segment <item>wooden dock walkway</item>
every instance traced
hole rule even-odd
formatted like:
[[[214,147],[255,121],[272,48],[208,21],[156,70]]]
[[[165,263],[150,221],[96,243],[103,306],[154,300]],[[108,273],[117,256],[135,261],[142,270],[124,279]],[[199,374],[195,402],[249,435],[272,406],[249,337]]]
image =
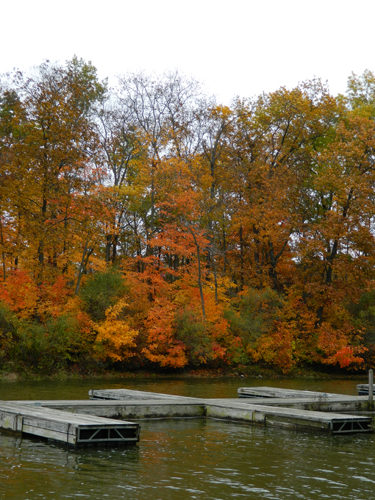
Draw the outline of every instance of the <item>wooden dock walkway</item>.
[[[237,390],[239,398],[284,398],[282,399],[289,398],[305,398],[321,400],[324,399],[341,398],[343,395],[338,394],[303,390],[299,390],[279,388],[270,387],[264,386],[258,387],[241,387]]]
[[[132,422],[123,422],[118,420],[94,416],[86,414],[74,414],[68,412],[30,404],[26,405],[13,402],[0,402],[0,427],[4,429],[54,440],[74,446],[84,445],[123,444],[136,443],[139,439],[139,424]]]
[[[165,394],[161,393],[157,393],[145,391],[131,390],[123,388],[124,389],[107,389],[103,390],[91,389],[88,394],[90,399],[109,400],[144,400],[149,399],[172,400],[194,400],[195,398],[188,397],[176,395]]]
[[[205,405],[203,400],[184,401],[179,399],[170,398],[169,400],[155,398],[142,400],[138,399],[132,400],[128,399],[124,400],[74,400],[18,401],[15,403],[19,404],[54,409],[74,413],[84,414],[116,419],[134,419],[139,420],[146,419],[189,418],[201,418],[205,416]]]
[[[299,408],[264,405],[260,400],[241,400],[237,398],[208,399],[192,398],[185,402],[183,397],[159,399],[155,393],[155,398],[144,400],[129,400],[131,390],[123,390],[127,392],[126,399],[122,401],[118,399],[112,401],[108,399],[53,401],[17,402],[17,403],[44,407],[91,415],[104,416],[110,418],[141,419],[196,418],[206,418],[221,419],[268,426],[275,426],[306,430],[321,431],[337,434],[372,431],[372,417],[365,416],[351,415],[318,411],[308,411]],[[280,398],[277,403],[282,404]]]
[[[127,389],[89,390],[90,400],[53,400],[0,402],[0,428],[6,429],[51,439],[75,446],[82,444],[125,444],[134,443],[139,440],[139,424],[127,420],[181,418],[213,418],[267,426],[275,426],[340,434],[373,431],[373,421],[372,416],[344,414],[338,411],[361,411],[367,408],[368,398],[361,396],[354,396],[306,391],[298,391],[266,387],[240,388],[237,393],[246,396],[239,398],[195,398]]]
[[[165,395],[165,402],[174,400],[174,405],[181,404],[184,399],[187,406],[204,405],[206,417],[239,420],[266,425],[278,425],[286,427],[320,430],[335,433],[372,432],[372,417],[360,415],[352,415],[337,413],[338,410],[344,410],[359,411],[367,408],[367,399],[356,396],[345,396],[345,395],[263,387],[258,388],[239,388],[238,393],[249,392],[259,397],[256,401],[251,398],[247,400],[231,399],[214,399],[186,398],[179,396]],[[91,398],[108,400],[111,396],[117,401],[131,398],[133,390],[123,389],[113,389],[109,390],[93,390],[89,392]],[[157,398],[158,394],[147,392],[147,397]],[[147,402],[149,409],[153,400]],[[135,391],[138,397],[140,391]],[[259,395],[264,395],[260,399]]]
[[[277,407],[258,404],[244,403],[229,403],[221,402],[208,404],[206,408],[208,417],[255,423],[267,426],[271,425],[274,426],[305,430],[318,430],[335,434],[344,434],[358,432],[372,432],[372,418],[368,417],[318,411],[306,410],[288,407]]]
[[[355,387],[357,387],[358,395],[368,395],[369,393],[369,384],[359,384]],[[375,396],[375,386],[373,389],[373,393]]]
[[[270,406],[274,407],[295,408],[306,410],[329,412],[335,412],[340,413],[344,412],[348,413],[353,412],[367,412],[370,410],[368,402],[368,397],[364,396],[337,395],[337,397],[331,398],[323,398],[321,399],[313,397],[312,398],[306,397],[277,398],[267,397],[259,397],[241,398],[240,401],[245,403]]]

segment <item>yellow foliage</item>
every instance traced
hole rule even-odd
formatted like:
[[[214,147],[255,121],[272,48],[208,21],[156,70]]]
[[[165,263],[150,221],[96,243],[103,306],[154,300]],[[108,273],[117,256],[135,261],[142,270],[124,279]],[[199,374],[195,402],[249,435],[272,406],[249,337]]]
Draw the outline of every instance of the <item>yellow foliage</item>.
[[[114,306],[110,307],[106,310],[106,319],[101,323],[95,323],[94,328],[97,333],[96,342],[104,347],[102,354],[102,358],[109,358],[115,361],[122,361],[134,355],[132,348],[136,347],[135,340],[138,335],[138,331],[131,328],[121,316],[123,311],[128,305],[124,299],[120,299]]]

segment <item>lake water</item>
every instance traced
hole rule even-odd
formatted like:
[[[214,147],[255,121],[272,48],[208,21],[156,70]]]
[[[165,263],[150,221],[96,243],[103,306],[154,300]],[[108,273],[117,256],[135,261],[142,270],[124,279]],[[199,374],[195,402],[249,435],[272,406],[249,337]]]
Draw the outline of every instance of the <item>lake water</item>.
[[[375,498],[375,434],[330,435],[251,426],[212,420],[189,419],[185,420],[168,420],[142,421],[140,442],[135,446],[124,448],[67,449],[63,446],[40,440],[0,433],[0,499],[50,499],[89,498],[170,500],[199,499],[346,499],[367,500]],[[58,382],[0,383],[0,399],[87,399],[87,391],[92,388],[128,388],[199,397],[236,397],[238,387],[260,385],[355,394],[355,384],[366,380],[335,380],[323,381],[239,379],[126,379],[115,381],[93,380]]]

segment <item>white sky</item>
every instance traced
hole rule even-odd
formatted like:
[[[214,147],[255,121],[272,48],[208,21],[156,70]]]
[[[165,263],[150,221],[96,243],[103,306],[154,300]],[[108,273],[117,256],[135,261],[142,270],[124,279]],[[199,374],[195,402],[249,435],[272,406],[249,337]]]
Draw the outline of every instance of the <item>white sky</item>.
[[[247,97],[274,90],[282,86],[292,87],[302,81],[316,76],[328,81],[332,93],[345,92],[347,78],[351,72],[362,73],[366,68],[375,71],[375,0],[99,0],[0,0],[0,74],[16,68],[27,71],[45,60],[64,62],[76,55],[90,61],[97,67],[100,77],[109,77],[112,84],[115,76],[133,72],[160,73],[177,70],[184,75],[197,79],[209,93],[215,94],[219,101],[227,103],[236,95]]]

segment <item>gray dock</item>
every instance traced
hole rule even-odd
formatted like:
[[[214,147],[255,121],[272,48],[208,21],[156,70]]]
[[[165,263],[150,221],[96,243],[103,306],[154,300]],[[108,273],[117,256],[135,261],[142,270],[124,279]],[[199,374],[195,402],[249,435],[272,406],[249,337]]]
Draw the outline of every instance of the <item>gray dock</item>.
[[[265,386],[261,386],[259,387],[241,387],[237,390],[239,398],[283,398],[281,399],[289,398],[303,398],[316,399],[318,400],[325,399],[339,398],[343,396],[339,394],[303,390],[299,390],[269,387]]]
[[[161,393],[157,393],[145,391],[131,390],[123,388],[124,389],[107,389],[103,390],[91,389],[88,394],[90,399],[107,400],[144,400],[148,399],[167,400],[185,400],[189,401],[197,399],[183,396],[166,394]]]
[[[358,432],[372,432],[372,418],[368,417],[308,410],[286,407],[276,407],[258,404],[250,404],[244,403],[230,404],[222,402],[207,405],[207,416],[213,418],[232,420],[264,425],[265,426],[273,426],[284,427],[293,429],[310,430],[329,432],[335,434],[344,434]]]
[[[203,400],[185,401],[171,398],[168,400],[156,399],[134,400],[110,400],[106,399],[100,400],[63,400],[59,401],[55,400],[37,401],[16,401],[17,404],[47,408],[82,414],[91,415],[115,419],[131,419],[140,420],[144,419],[193,418],[200,418],[205,417],[205,404]]]
[[[362,397],[345,395],[263,387],[257,388],[239,388],[238,393],[248,392],[255,395],[247,400],[231,399],[213,399],[185,398],[180,396],[164,395],[163,407],[165,412],[168,407],[168,401],[173,402],[173,406],[186,405],[193,407],[204,407],[204,416],[214,418],[266,425],[275,425],[292,428],[318,430],[338,434],[358,432],[373,432],[371,416],[345,414],[333,412],[333,408],[339,409],[362,410],[367,409],[367,399]],[[132,390],[124,389],[112,389],[108,390],[93,390],[89,392],[90,398],[108,400],[111,396],[117,401],[131,399]],[[153,397],[155,398],[144,402],[144,408],[148,414],[159,394],[147,392],[147,398]],[[140,396],[139,391],[134,391],[136,398]],[[138,406],[139,412],[142,407],[139,400]],[[162,401],[158,401],[159,407]],[[253,397],[257,397],[256,401]]]
[[[369,384],[359,384],[355,387],[357,387],[358,395],[368,395],[369,393]],[[373,389],[373,395],[375,395],[375,386]]]
[[[266,397],[257,397],[241,398],[240,400],[245,403],[270,406],[274,407],[295,408],[312,411],[345,413],[356,412],[354,413],[370,411],[369,407],[368,396],[335,395],[335,398],[325,397],[327,398],[305,397],[278,398]]]
[[[49,400],[0,402],[0,428],[55,440],[75,446],[92,444],[125,444],[136,443],[139,439],[139,424],[127,420],[182,418],[205,418],[227,420],[237,422],[267,426],[276,426],[294,429],[319,431],[336,434],[344,434],[373,431],[373,416],[339,413],[343,411],[365,411],[369,409],[368,397],[362,396],[349,396],[345,395],[264,387],[238,388],[239,398],[196,398],[126,389],[89,390],[90,400]]]
[[[139,439],[139,424],[132,422],[126,422],[84,414],[71,413],[51,408],[33,405],[20,404],[13,402],[0,402],[0,428],[49,439],[75,446],[83,445],[124,444],[136,443]]]
[[[113,418],[141,420],[145,419],[206,418],[219,419],[259,425],[284,427],[294,429],[320,431],[338,434],[372,431],[372,417],[356,416],[332,412],[308,411],[294,407],[271,406],[270,404],[262,404],[262,400],[241,400],[237,398],[207,399],[192,398],[185,402],[183,397],[159,399],[158,398],[141,400],[129,400],[131,391],[126,390],[126,400],[97,399],[93,400],[42,401],[16,402],[19,404],[54,409],[63,409],[68,412]],[[283,400],[278,399],[278,405],[282,404]],[[296,399],[289,402],[300,401]]]

